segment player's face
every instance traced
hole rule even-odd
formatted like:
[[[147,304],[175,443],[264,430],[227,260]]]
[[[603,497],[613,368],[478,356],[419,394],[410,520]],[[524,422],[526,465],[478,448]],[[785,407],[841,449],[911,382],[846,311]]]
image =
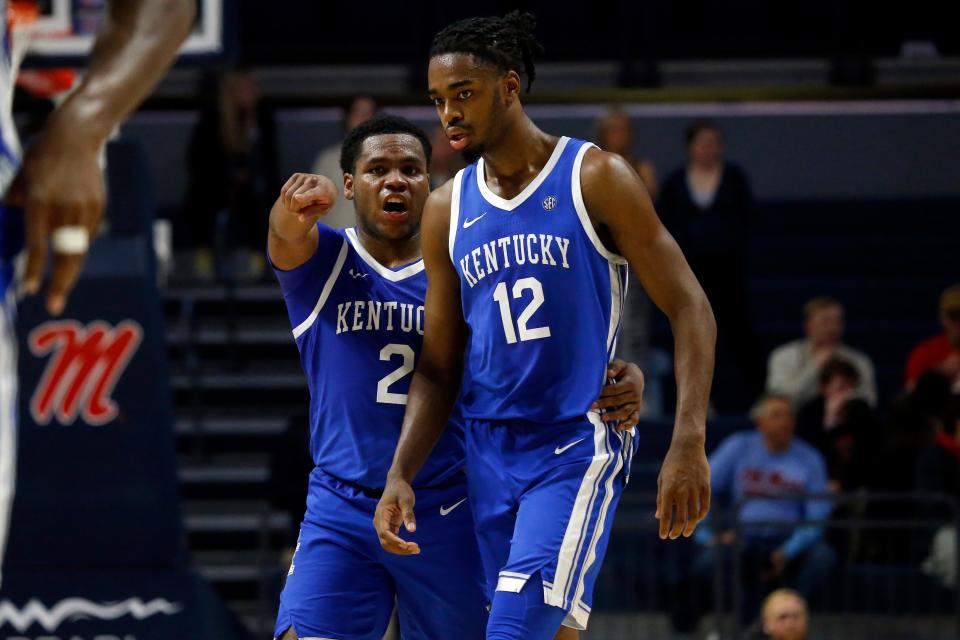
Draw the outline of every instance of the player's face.
[[[807,628],[807,615],[805,605],[796,598],[791,596],[782,596],[775,599],[769,606],[764,619],[764,630],[769,637],[775,640],[802,640],[806,638]]]
[[[429,95],[435,106],[442,126],[452,148],[460,152],[471,162],[479,158],[490,144],[506,109],[505,96],[508,89],[518,79],[515,73],[504,74],[490,65],[478,61],[470,54],[444,54],[431,58],[428,71]]]
[[[370,236],[387,241],[405,241],[418,233],[424,204],[429,193],[429,177],[424,149],[418,138],[408,134],[384,134],[368,137],[363,142],[352,174],[345,174],[344,189],[346,197],[353,200],[359,226]]]

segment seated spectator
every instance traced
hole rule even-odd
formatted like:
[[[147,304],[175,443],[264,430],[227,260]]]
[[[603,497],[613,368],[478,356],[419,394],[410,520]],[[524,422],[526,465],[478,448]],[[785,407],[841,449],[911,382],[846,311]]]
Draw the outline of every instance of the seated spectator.
[[[340,165],[340,158],[342,147],[342,139],[320,150],[312,167],[312,173],[329,177],[338,186],[338,197],[334,204],[323,217],[323,224],[335,228],[347,228],[355,226],[355,215],[353,203],[345,198],[343,192],[343,172]],[[344,115],[342,123],[342,138],[354,128],[365,122],[377,114],[378,106],[376,102],[372,97],[364,95],[357,95],[352,98],[344,110]]]
[[[194,250],[194,275],[207,280],[215,274],[228,279],[261,277],[265,269],[263,247],[266,240],[267,215],[277,191],[275,134],[271,114],[263,105],[256,75],[248,69],[233,69],[218,77],[215,94],[209,98],[192,133],[186,158],[189,178],[180,219],[175,230],[179,242]],[[246,267],[236,267],[237,257],[247,259]]]
[[[769,356],[766,388],[768,393],[782,394],[791,398],[796,406],[801,406],[817,395],[820,371],[829,359],[836,356],[848,361],[857,369],[860,378],[855,394],[872,406],[876,406],[877,396],[873,363],[867,355],[846,345],[842,341],[844,330],[844,308],[838,300],[827,296],[809,300],[804,306],[804,328],[806,337],[790,342],[775,349]]]
[[[800,438],[816,447],[825,458],[830,486],[834,491],[849,491],[870,485],[869,475],[874,453],[878,451],[882,435],[879,420],[867,403],[855,395],[859,382],[859,373],[852,363],[834,356],[823,367],[820,373],[820,393],[799,409],[797,419],[797,433]]]
[[[763,603],[761,616],[763,630],[765,637],[771,640],[803,640],[807,639],[808,621],[808,613],[806,601],[799,593],[789,589],[778,589],[767,596]]]
[[[949,402],[932,441],[921,450],[916,469],[916,489],[921,492],[945,494],[960,500],[960,396],[954,396]]]
[[[602,150],[620,155],[629,162],[637,173],[647,190],[652,200],[657,201],[659,189],[655,167],[652,162],[647,159],[636,156],[633,129],[629,116],[619,108],[613,108],[597,121],[597,144]]]
[[[765,593],[787,584],[808,598],[824,580],[835,561],[836,553],[823,539],[823,522],[831,513],[831,502],[814,496],[827,492],[827,477],[824,459],[816,449],[794,437],[795,418],[790,398],[769,394],[758,402],[751,414],[758,430],[731,434],[710,456],[712,493],[717,502],[729,505],[734,518],[721,519],[714,513],[695,531],[694,540],[700,548],[693,563],[692,573],[704,585],[711,580],[717,563],[729,563],[732,557],[739,558],[743,609],[738,613],[744,622],[754,618]],[[700,613],[686,610],[678,617],[675,609],[673,619],[678,631],[689,630],[677,625],[695,623]]]
[[[942,291],[939,303],[939,315],[944,331],[923,341],[913,349],[909,357],[906,372],[906,386],[909,391],[915,387],[920,376],[928,371],[936,371],[949,378],[953,393],[960,393],[960,284],[955,284]]]

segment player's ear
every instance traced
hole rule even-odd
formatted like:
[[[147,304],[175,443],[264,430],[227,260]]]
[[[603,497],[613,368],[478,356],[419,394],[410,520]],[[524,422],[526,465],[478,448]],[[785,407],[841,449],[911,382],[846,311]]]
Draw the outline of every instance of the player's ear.
[[[344,173],[343,175],[344,197],[348,200],[353,200],[354,194],[353,190],[354,180],[353,175],[349,173]]]
[[[518,99],[521,91],[522,83],[520,78],[516,71],[510,70],[504,76],[502,80],[502,84],[505,100],[508,106]]]

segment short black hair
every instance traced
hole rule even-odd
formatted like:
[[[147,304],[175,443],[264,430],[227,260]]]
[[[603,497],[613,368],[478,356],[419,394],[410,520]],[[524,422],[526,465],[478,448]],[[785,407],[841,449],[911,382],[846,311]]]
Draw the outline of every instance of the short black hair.
[[[340,167],[344,173],[350,173],[354,171],[357,156],[364,141],[369,137],[388,134],[407,134],[416,137],[422,145],[428,168],[431,160],[432,148],[428,136],[422,129],[412,122],[404,118],[391,115],[378,115],[356,127],[348,133],[342,145],[340,159]]]
[[[713,131],[722,134],[722,129],[717,121],[709,119],[697,119],[690,123],[685,130],[685,146],[689,147],[698,134],[704,131]]]
[[[860,380],[860,373],[853,364],[849,361],[840,357],[831,357],[826,361],[821,370],[819,376],[819,381],[821,385],[826,385],[835,377],[839,376],[852,380],[855,384],[859,384]]]
[[[535,76],[534,56],[543,53],[543,48],[537,41],[533,33],[536,25],[536,18],[532,13],[516,10],[502,17],[491,16],[468,18],[449,25],[441,30],[434,38],[431,46],[430,57],[451,53],[468,53],[504,71],[513,70],[526,76],[528,94]]]

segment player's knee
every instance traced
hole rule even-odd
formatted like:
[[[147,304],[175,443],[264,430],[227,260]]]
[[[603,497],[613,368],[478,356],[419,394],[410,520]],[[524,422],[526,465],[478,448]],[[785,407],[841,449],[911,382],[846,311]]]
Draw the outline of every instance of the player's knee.
[[[560,636],[561,624],[567,613],[562,609],[545,603],[539,572],[529,578],[519,593],[497,591],[494,596],[490,617],[487,627],[486,640],[550,640],[556,637],[565,640],[574,639],[578,636]]]
[[[299,640],[299,637],[295,629],[291,625],[283,634],[283,635],[278,638],[278,640]]]

